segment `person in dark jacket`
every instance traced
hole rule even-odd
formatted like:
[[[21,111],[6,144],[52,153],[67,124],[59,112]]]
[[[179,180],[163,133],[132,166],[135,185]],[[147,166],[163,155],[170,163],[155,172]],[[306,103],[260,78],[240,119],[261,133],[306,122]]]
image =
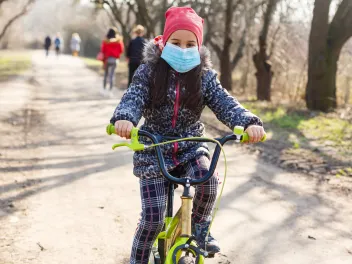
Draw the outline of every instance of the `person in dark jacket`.
[[[134,73],[141,63],[142,58],[142,54],[145,43],[145,39],[143,38],[144,32],[144,27],[140,25],[137,25],[133,31],[133,32],[136,36],[135,38],[131,40],[128,47],[126,56],[129,60],[129,77],[128,86],[131,84]]]
[[[47,36],[45,39],[44,43],[44,47],[46,51],[46,56],[50,55],[49,54],[49,50],[51,46],[51,40],[50,36]]]
[[[130,138],[132,128],[138,125],[142,115],[145,119],[141,129],[157,135],[176,137],[197,137],[204,136],[204,125],[200,120],[201,113],[206,106],[214,112],[217,118],[233,130],[235,126],[243,126],[248,134],[251,143],[259,142],[265,133],[262,122],[259,118],[247,110],[221,86],[216,73],[212,68],[209,51],[202,46],[203,36],[203,19],[197,15],[193,9],[188,7],[172,7],[166,13],[166,21],[163,35],[156,38],[147,44],[144,51],[144,61],[135,72],[131,84],[113,113],[110,123],[115,125],[116,134],[122,137]],[[162,175],[159,168],[154,149],[148,148],[134,153],[134,174],[140,178],[140,191],[142,206],[141,218],[134,236],[130,260],[130,264],[147,264],[153,243],[158,234],[163,229],[168,187],[169,183]],[[167,170],[182,177],[200,178],[209,171],[210,157],[209,149],[206,144],[198,142],[181,142],[162,146],[162,152],[165,158]],[[210,254],[214,254],[220,251],[219,244],[209,231],[212,211],[217,195],[218,179],[214,174],[207,183],[197,185],[193,201],[192,224],[192,232],[198,244]],[[148,144],[146,139],[141,138],[141,142]]]

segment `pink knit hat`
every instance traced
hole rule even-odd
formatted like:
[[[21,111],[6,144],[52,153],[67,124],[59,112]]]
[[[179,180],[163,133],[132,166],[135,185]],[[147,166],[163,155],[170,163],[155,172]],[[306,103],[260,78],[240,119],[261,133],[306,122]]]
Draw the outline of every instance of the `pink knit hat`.
[[[196,35],[199,47],[201,47],[203,39],[203,19],[199,16],[196,13],[192,8],[188,7],[171,7],[166,11],[165,15],[166,19],[163,36],[163,44],[165,45],[171,34],[178,30],[188,30],[192,32]]]

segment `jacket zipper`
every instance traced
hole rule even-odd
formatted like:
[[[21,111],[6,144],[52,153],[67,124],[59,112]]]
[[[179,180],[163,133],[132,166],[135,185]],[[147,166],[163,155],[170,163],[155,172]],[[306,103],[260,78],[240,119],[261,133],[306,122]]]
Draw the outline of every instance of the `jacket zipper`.
[[[174,113],[172,121],[172,127],[175,128],[176,126],[177,119],[178,115],[179,107],[179,100],[180,86],[179,81],[177,81],[176,88],[176,97],[174,107]],[[178,143],[176,142],[174,143],[173,144],[173,154],[172,156],[174,164],[177,166],[179,163],[176,156],[177,156],[178,147]]]

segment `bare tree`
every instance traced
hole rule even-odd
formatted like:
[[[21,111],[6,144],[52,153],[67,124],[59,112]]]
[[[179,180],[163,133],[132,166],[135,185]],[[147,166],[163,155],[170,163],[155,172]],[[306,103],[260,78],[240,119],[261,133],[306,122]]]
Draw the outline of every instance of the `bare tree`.
[[[163,27],[164,21],[164,14],[166,10],[176,2],[176,0],[171,1],[165,0],[137,0],[133,1],[125,0],[90,0],[94,3],[101,5],[101,7],[106,6],[114,19],[120,26],[125,43],[126,45],[130,39],[130,33],[134,24],[142,24],[146,29],[147,37],[154,37],[157,33],[157,26],[160,25]]]
[[[331,0],[315,0],[311,30],[309,40],[308,69],[308,80],[306,88],[306,103],[308,108],[314,110],[328,111],[330,109],[337,107],[336,94],[336,80],[337,64],[340,54],[342,48],[346,42],[352,35],[352,0],[342,0],[331,22],[329,24],[329,11]]]
[[[0,41],[3,39],[6,33],[13,23],[21,17],[25,15],[28,11],[30,7],[35,1],[36,0],[27,0],[27,1],[20,12],[11,17],[5,24],[3,28],[1,29],[0,34]],[[6,0],[0,0],[0,7],[3,2],[8,1]]]
[[[215,1],[200,0],[196,1],[180,1],[181,5],[191,5],[205,21],[206,31],[204,35],[204,45],[209,44],[215,52],[220,62],[220,80],[223,86],[228,90],[232,90],[232,73],[243,55],[243,48],[244,50],[247,31],[246,26],[236,37],[234,23],[235,20],[238,24],[242,18],[242,14],[235,15],[236,11],[244,8],[244,0],[237,0]],[[233,53],[234,43],[238,43],[236,51]]]
[[[238,0],[235,4],[235,0],[227,0],[226,3],[224,32],[224,36],[222,48],[213,38],[209,38],[211,45],[217,54],[220,60],[220,71],[221,73],[220,80],[223,86],[228,90],[232,90],[232,73],[238,63],[243,55],[243,49],[245,46],[245,39],[247,31],[246,28],[242,30],[241,38],[238,45],[237,50],[232,58],[231,53],[231,47],[234,42],[234,35],[232,31],[233,25],[233,21],[234,13],[238,7],[242,4],[242,0]]]
[[[262,100],[271,101],[271,84],[273,73],[270,60],[270,56],[267,51],[267,40],[270,24],[272,20],[272,17],[275,11],[276,6],[279,0],[268,0],[267,6],[263,18],[263,26],[259,38],[259,50],[257,50],[253,56],[253,60],[255,67],[257,71],[256,73],[257,85],[257,99]]]
[[[98,7],[104,8],[105,6],[108,8],[108,12],[110,12],[109,16],[111,15],[115,21],[119,24],[123,38],[124,38],[124,43],[126,46],[130,39],[130,30],[131,32],[133,22],[131,20],[131,12],[134,11],[135,6],[128,1],[126,0],[122,1],[114,0],[92,0],[90,1],[96,4],[100,6]]]

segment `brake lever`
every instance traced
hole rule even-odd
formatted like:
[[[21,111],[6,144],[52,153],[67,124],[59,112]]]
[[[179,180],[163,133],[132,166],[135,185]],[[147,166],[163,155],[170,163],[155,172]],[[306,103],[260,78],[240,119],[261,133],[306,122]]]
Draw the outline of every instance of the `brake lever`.
[[[134,151],[141,151],[145,149],[145,145],[140,143],[139,141],[139,137],[138,135],[139,129],[134,127],[131,131],[131,143],[126,142],[115,144],[112,147],[113,151],[114,150],[119,147],[127,147]],[[109,124],[106,129],[107,133],[107,134],[111,135],[112,134],[116,134],[114,126],[111,124]]]

